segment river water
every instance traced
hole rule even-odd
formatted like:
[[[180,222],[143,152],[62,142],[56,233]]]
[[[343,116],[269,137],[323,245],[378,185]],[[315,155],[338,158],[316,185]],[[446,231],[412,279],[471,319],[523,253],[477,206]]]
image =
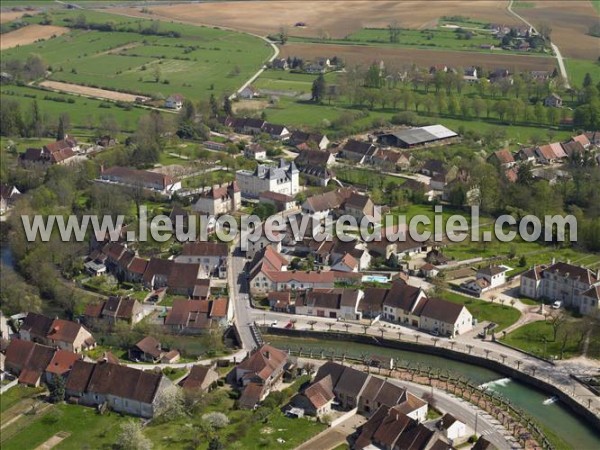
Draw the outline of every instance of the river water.
[[[359,356],[378,355],[392,357],[404,364],[409,363],[414,366],[419,364],[441,370],[443,374],[448,371],[455,375],[460,375],[468,378],[474,383],[480,385],[485,383],[488,388],[498,392],[512,403],[527,412],[549,431],[548,438],[554,441],[550,433],[554,434],[564,441],[563,445],[556,441],[556,446],[580,450],[600,450],[600,430],[595,430],[586,422],[580,418],[559,402],[550,402],[547,394],[528,385],[505,378],[496,372],[483,367],[435,356],[363,344],[332,340],[298,338],[294,337],[269,335],[264,338],[276,347],[319,351],[324,350],[326,355],[334,352],[339,355],[343,353],[353,356]]]

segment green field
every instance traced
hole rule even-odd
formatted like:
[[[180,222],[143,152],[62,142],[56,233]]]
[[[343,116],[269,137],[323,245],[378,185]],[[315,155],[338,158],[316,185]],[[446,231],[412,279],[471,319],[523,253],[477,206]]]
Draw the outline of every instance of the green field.
[[[53,25],[71,25],[80,14],[84,14],[88,23],[113,23],[113,31],[73,30],[68,34],[30,45],[13,48],[2,52],[3,58],[25,59],[32,53],[39,54],[53,69],[49,79],[157,97],[178,93],[190,98],[198,99],[207,97],[213,92],[217,95],[237,90],[264,62],[273,51],[266,43],[258,38],[242,33],[206,27],[160,22],[158,28],[159,33],[176,33],[176,37],[146,34],[144,30],[149,28],[153,21],[134,19],[98,12],[77,10],[61,10],[52,13]],[[41,16],[34,16],[26,20],[39,23]],[[69,51],[65,52],[65,45],[68,45]]]
[[[449,26],[441,26],[437,28],[420,30],[412,29],[399,29],[399,35],[397,41],[391,43],[390,32],[387,28],[365,28],[339,39],[328,39],[324,40],[320,38],[291,36],[289,42],[308,42],[346,45],[350,44],[383,47],[405,47],[434,50],[443,50],[464,51],[484,53],[523,54],[523,52],[516,50],[493,50],[481,48],[482,45],[493,45],[497,47],[501,47],[501,41],[491,33],[490,29],[485,29],[486,23],[474,22],[469,23],[450,21],[444,21]],[[542,50],[537,50],[537,55],[545,55]],[[463,28],[460,32],[457,32],[456,26]],[[465,37],[465,32],[469,32],[469,38]]]
[[[600,82],[600,63],[590,60],[585,60],[566,58],[565,60],[566,68],[571,84],[579,88],[582,87],[586,73],[589,73],[592,77],[594,84]],[[598,40],[600,44],[600,39],[598,39]]]
[[[501,340],[508,344],[545,358],[560,357],[562,347],[565,343],[563,358],[568,358],[580,355],[582,350],[581,345],[582,333],[585,329],[581,327],[581,319],[575,319],[571,318],[568,322],[558,328],[557,338],[555,341],[552,324],[543,320],[529,323],[513,331]],[[588,356],[597,358],[600,357],[600,329],[593,327],[590,336],[590,342],[588,350]],[[566,334],[566,343],[563,339]],[[544,338],[546,341],[544,345]]]
[[[485,44],[498,46],[499,40],[491,34],[489,30],[478,29],[474,30],[468,30],[473,34],[470,39],[460,39],[454,29],[440,27],[436,29],[417,30],[413,29],[403,29],[400,31],[399,42],[394,45],[422,48],[438,48],[467,51],[481,51],[480,46]],[[370,28],[365,28],[348,36],[344,39],[350,41],[378,44],[390,44],[389,33],[388,29]],[[477,27],[471,23],[470,27]]]
[[[516,309],[507,305],[502,305],[481,300],[470,298],[454,292],[444,292],[442,298],[452,302],[465,305],[475,319],[480,322],[484,321],[495,322],[497,326],[494,331],[497,333],[516,322],[520,316],[520,312]]]
[[[265,111],[268,120],[275,123],[281,123],[293,127],[308,127],[321,130],[335,138],[339,135],[351,134],[374,127],[374,121],[390,121],[396,114],[405,111],[402,103],[398,102],[396,110],[388,103],[384,109],[378,102],[371,110],[364,106],[351,104],[344,95],[331,100],[327,98],[320,104],[305,100],[291,98],[287,96],[281,96],[275,105],[269,105]],[[444,111],[441,115],[435,107],[428,113],[421,103],[417,116],[426,124],[440,124],[457,131],[472,131],[479,134],[494,133],[504,133],[513,144],[527,142],[534,137],[545,139],[547,134],[552,133],[551,139],[559,140],[569,138],[574,132],[555,128],[549,129],[547,125],[517,122],[508,126],[506,122],[501,122],[495,112],[491,111],[489,119],[485,113],[477,119],[472,112],[467,118],[459,112],[453,116]],[[290,73],[272,70],[266,70],[254,84],[257,88],[286,91],[292,96],[302,93],[310,93],[315,75]],[[476,87],[465,86],[462,96],[471,98],[477,94]],[[349,126],[340,126],[335,122],[345,115],[353,115]],[[328,85],[336,85],[338,73],[328,73],[325,78]],[[411,95],[421,99],[425,97],[423,91],[419,90]],[[415,105],[409,105],[408,111],[415,112]],[[491,99],[492,103],[503,98],[499,97],[495,99]],[[430,95],[436,96],[432,89]],[[513,98],[506,98],[509,102]]]
[[[122,132],[131,132],[135,130],[139,119],[143,114],[148,114],[149,110],[131,105],[120,107],[117,103],[103,101],[74,95],[66,95],[26,86],[3,85],[0,90],[3,101],[12,100],[19,102],[22,112],[27,114],[36,99],[41,112],[49,117],[50,121],[57,121],[61,113],[68,112],[72,128],[89,131],[99,123],[103,117],[113,117]],[[64,101],[56,101],[60,98]]]

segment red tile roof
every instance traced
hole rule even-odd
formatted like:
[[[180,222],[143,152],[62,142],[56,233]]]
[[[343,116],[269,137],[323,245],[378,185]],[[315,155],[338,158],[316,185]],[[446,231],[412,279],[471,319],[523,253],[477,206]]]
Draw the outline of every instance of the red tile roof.
[[[46,371],[50,373],[59,375],[63,375],[72,369],[73,365],[77,360],[81,359],[81,356],[77,354],[72,352],[58,349],[55,353],[46,370]]]
[[[287,353],[268,344],[265,344],[254,352],[237,366],[238,369],[242,369],[250,372],[256,375],[263,380],[267,380],[272,375],[275,370],[282,367],[287,363],[288,357]]]

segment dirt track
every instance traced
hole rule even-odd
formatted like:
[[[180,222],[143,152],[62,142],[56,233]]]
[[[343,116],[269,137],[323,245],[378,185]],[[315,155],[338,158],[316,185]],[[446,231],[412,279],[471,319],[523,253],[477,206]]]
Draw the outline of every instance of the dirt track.
[[[47,25],[45,26],[32,24],[11,32],[3,34],[0,41],[0,51],[21,45],[25,45],[33,43],[39,39],[46,39],[51,37],[54,35],[61,35],[70,31],[69,29],[64,27]]]
[[[292,43],[281,47],[281,56],[285,58],[289,56],[295,56],[307,59],[313,59],[317,57],[330,57],[337,56],[342,58],[347,65],[364,64],[369,64],[383,60],[388,66],[405,67],[414,64],[420,67],[428,67],[435,64],[446,64],[453,67],[465,67],[476,65],[489,69],[505,67],[511,70],[553,70],[556,65],[556,59],[548,57],[538,57],[522,55],[490,54],[466,52],[439,51],[405,48],[377,48],[365,46],[318,44],[300,44]]]
[[[290,34],[301,36],[318,36],[324,32],[335,38],[343,37],[364,27],[384,27],[394,21],[407,28],[420,28],[427,24],[433,23],[443,15],[462,15],[477,19],[510,24],[520,23],[506,11],[507,1],[477,0],[436,1],[433,8],[429,0],[417,0],[389,2],[363,0],[313,1],[281,0],[275,1],[220,2],[180,5],[151,6],[152,15],[141,14],[140,8],[114,8],[112,11],[148,17],[161,17],[229,27],[264,35],[279,30],[280,26],[288,27]],[[301,28],[293,27],[298,22],[305,22],[307,27]]]
[[[135,99],[142,96],[124,93],[102,89],[55,81],[44,81],[38,84],[43,87],[44,87],[62,92],[83,95],[91,97],[106,99],[115,101],[134,102]]]

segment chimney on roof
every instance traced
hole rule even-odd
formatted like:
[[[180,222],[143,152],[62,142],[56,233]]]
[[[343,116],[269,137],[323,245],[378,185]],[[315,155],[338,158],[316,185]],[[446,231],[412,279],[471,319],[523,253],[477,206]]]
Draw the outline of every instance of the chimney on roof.
[[[269,351],[265,351],[264,355],[266,359],[269,359],[270,357],[270,353]]]

